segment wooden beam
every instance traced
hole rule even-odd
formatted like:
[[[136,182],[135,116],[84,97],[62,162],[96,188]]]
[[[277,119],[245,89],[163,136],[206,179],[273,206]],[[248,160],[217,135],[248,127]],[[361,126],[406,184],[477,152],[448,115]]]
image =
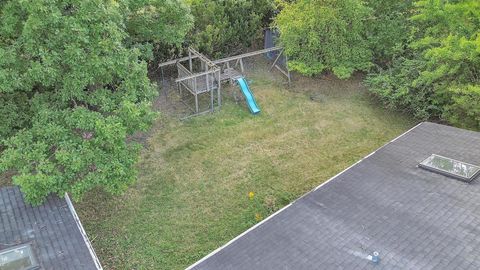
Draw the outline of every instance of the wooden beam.
[[[217,80],[218,86],[217,90],[218,98],[217,96],[218,102],[218,106],[221,107],[221,77],[220,79],[221,75],[221,70],[218,70],[218,82]]]
[[[283,70],[277,65],[273,66],[278,70],[284,75],[288,78],[289,78],[288,72],[287,72]]]
[[[288,67],[288,57],[289,56],[285,55],[285,64],[287,71],[288,79],[288,83],[289,87],[291,83],[291,75],[290,71]]]
[[[269,70],[270,72],[276,64],[277,62],[280,58],[283,53],[283,50],[281,50],[276,58],[273,63]]]
[[[239,59],[241,72],[244,73],[244,67],[242,58]]]
[[[205,111],[192,114],[193,115],[190,115],[180,118],[181,122],[182,121],[198,116],[199,116],[210,113],[212,112],[209,110],[205,110]],[[193,111],[193,110],[188,104],[184,103],[188,107]]]
[[[193,72],[192,58],[192,54],[189,50],[189,66],[190,72]]]
[[[206,75],[206,85],[208,90],[210,88],[210,98],[211,108],[211,112],[215,111],[214,110],[214,89],[213,84],[211,88],[209,86],[210,86],[209,83],[209,75]],[[212,74],[216,77],[216,73]]]
[[[253,56],[266,53],[269,52],[284,49],[281,47],[272,47],[270,48],[264,49],[247,53],[239,55],[216,60],[213,61],[213,63],[218,64],[226,62],[244,58]]]
[[[197,90],[197,78],[199,77],[195,77],[193,80],[194,84],[194,89],[193,89],[195,93],[199,92]]]
[[[207,66],[213,67],[211,68],[216,67],[216,64],[214,63],[208,58],[204,55],[194,49],[190,47],[189,46],[188,50],[199,58],[203,61],[209,65]]]
[[[195,96],[195,112],[198,113],[199,111],[198,96],[197,94],[193,95]]]
[[[269,48],[252,52],[230,57],[220,59],[212,61],[211,62],[215,64],[218,64],[230,61],[236,60],[240,58],[244,58],[273,51],[280,50],[283,48],[281,47],[271,47],[273,48]],[[189,60],[189,56],[181,58],[175,59],[165,62],[159,64],[158,67],[161,67],[176,64],[177,62],[181,62]],[[195,59],[199,57],[198,55],[194,54],[191,59]],[[203,54],[198,53],[201,55]]]
[[[183,62],[188,60],[190,59],[187,55],[187,57],[179,58],[175,59],[165,62],[159,64],[158,67],[162,67],[170,65],[173,65],[177,63],[178,62]],[[194,54],[191,59],[194,59],[197,58],[196,54],[195,56]]]
[[[213,69],[215,70],[210,70],[205,72],[193,74],[192,75],[180,78],[178,78],[174,81],[177,82],[181,82],[186,80],[191,79],[202,76],[208,74],[214,73],[218,71],[218,69]]]

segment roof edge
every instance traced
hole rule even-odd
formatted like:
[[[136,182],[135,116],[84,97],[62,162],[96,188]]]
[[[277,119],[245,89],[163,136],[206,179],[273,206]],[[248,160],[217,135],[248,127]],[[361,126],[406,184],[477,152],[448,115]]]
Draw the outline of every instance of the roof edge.
[[[198,265],[209,258],[228,246],[248,233],[253,230],[260,226],[267,221],[283,211],[289,207],[297,201],[306,196],[310,193],[320,188],[352,168],[357,165],[361,162],[374,154],[381,149],[394,142],[418,127],[423,124],[428,122],[424,121],[419,123],[385,144],[369,154],[348,167],[339,173],[334,176],[323,182],[318,186],[306,193],[301,196],[282,208],[272,214],[265,219],[251,227],[234,238],[225,244],[216,249],[185,269],[186,270],[191,270]]]
[[[87,235],[79,218],[71,200],[68,194],[69,193],[65,193],[65,199],[67,203],[69,209],[74,219],[79,230],[86,245],[93,260],[97,270],[103,270],[103,268],[99,260]]]

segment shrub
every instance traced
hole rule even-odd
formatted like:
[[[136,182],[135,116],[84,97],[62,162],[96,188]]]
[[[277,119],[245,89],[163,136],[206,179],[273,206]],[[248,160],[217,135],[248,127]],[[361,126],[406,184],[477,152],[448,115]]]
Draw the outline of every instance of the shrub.
[[[340,78],[349,78],[354,71],[360,70],[365,71],[370,68],[372,54],[366,36],[366,27],[365,20],[370,14],[371,10],[358,0],[299,0],[291,3],[283,3],[283,9],[275,19],[275,24],[280,32],[280,42],[285,48],[286,54],[290,57],[289,66],[292,70],[296,70],[303,74],[310,75],[318,74],[324,71],[331,71]]]
[[[262,37],[262,28],[267,25],[274,9],[273,0],[224,0],[220,1],[212,0],[189,0],[195,20],[195,25],[187,41],[196,47],[201,51],[213,57],[218,57],[238,53],[243,49],[250,46],[257,40]]]
[[[480,10],[480,2],[473,0],[466,0],[453,2],[430,0],[415,1],[415,15],[411,16],[412,26],[407,49],[395,59],[391,66],[370,75],[366,80],[370,87],[370,91],[391,107],[401,107],[413,112],[418,118],[443,118],[458,126],[478,128],[479,112],[476,108],[479,89],[475,86],[480,83],[480,12],[474,12]]]
[[[412,16],[413,5],[412,0],[404,0],[400,1],[396,0],[367,0],[366,5],[372,9],[372,16],[366,19],[367,31],[367,35],[370,47],[373,53],[374,62],[384,67],[390,65],[394,57],[403,53],[407,44],[411,27],[410,17]]]
[[[458,126],[466,128],[471,128],[475,129],[480,130],[480,85],[462,85],[460,86],[453,86],[448,89],[449,93],[451,96],[451,103],[447,105],[445,110],[443,116],[446,119],[450,122]]]
[[[138,48],[141,53],[142,59],[152,61],[156,57],[158,58],[169,54],[171,49],[180,47],[184,41],[186,35],[193,28],[193,18],[189,6],[182,0],[129,0],[128,6],[125,10],[126,24],[128,35],[128,42],[131,47]]]

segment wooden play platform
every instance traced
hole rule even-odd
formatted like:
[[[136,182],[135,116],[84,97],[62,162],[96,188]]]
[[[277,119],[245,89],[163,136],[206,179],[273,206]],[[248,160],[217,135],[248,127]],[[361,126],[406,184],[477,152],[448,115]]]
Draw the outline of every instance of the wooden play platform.
[[[291,78],[288,68],[282,68],[277,62],[283,54],[283,48],[279,47],[273,47],[216,60],[213,61],[193,48],[188,48],[188,56],[159,64],[159,68],[163,71],[163,67],[175,65],[177,70],[177,78],[174,80],[181,97],[185,91],[193,95],[195,104],[193,108],[189,105],[185,103],[192,111],[194,115],[203,114],[209,112],[213,112],[215,107],[215,101],[217,104],[217,108],[221,108],[221,88],[222,82],[229,82],[233,84],[239,79],[244,77],[245,67],[243,61],[244,58],[274,52],[278,52],[270,70],[275,68],[279,71],[287,78],[290,84]],[[210,104],[208,109],[204,111],[200,111],[199,100],[199,95],[210,92]],[[285,66],[287,61],[285,55]]]

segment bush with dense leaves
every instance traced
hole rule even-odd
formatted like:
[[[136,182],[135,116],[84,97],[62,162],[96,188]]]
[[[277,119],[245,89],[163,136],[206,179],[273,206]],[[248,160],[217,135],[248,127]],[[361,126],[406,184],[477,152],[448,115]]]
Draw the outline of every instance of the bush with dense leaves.
[[[412,112],[418,117],[423,119],[434,118],[441,118],[459,126],[480,129],[480,116],[478,108],[480,76],[480,2],[475,0],[465,0],[452,2],[433,0],[423,0],[415,2],[415,13],[411,18],[413,24],[407,50],[395,60],[391,66],[370,75],[367,81],[372,92],[391,107],[399,107]]]
[[[404,0],[400,1],[396,0],[368,0],[364,3],[372,9],[372,15],[366,19],[367,36],[373,55],[373,61],[377,64],[383,66],[389,65],[394,58],[404,52],[409,37],[409,33],[411,25],[409,18],[411,17],[413,8],[413,0]]]
[[[129,35],[127,40],[130,46],[140,49],[142,59],[150,61],[160,57],[168,57],[171,51],[181,47],[186,35],[193,28],[193,18],[189,6],[182,0],[130,0],[128,3],[128,8],[124,9],[126,20],[127,31]]]
[[[213,57],[218,57],[240,53],[244,49],[251,46],[257,40],[262,37],[262,31],[263,27],[268,26],[269,20],[272,15],[274,8],[273,0],[224,0],[220,1],[212,0],[188,0],[191,6],[192,13],[195,19],[195,25],[187,41],[201,51]]]
[[[448,89],[451,96],[452,101],[447,104],[445,108],[444,117],[449,121],[461,127],[468,128],[472,128],[480,130],[480,85],[461,85],[456,87],[452,86]]]
[[[285,47],[286,54],[290,57],[289,68],[298,71],[303,74],[310,75],[318,74],[324,71],[331,71],[340,78],[349,78],[355,70],[367,71],[371,66],[372,54],[366,34],[367,26],[365,20],[371,15],[371,10],[361,0],[298,0],[290,3],[284,2],[281,11],[275,20],[275,25],[279,28],[281,45]]]

